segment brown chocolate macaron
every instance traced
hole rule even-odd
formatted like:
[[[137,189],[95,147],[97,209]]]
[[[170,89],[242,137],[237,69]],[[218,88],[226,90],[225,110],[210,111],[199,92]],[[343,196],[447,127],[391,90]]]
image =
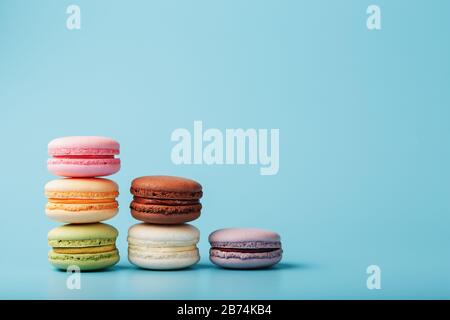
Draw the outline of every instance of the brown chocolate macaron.
[[[132,216],[136,219],[145,222],[156,224],[179,224],[197,219],[200,215],[202,206],[199,200],[202,196],[202,186],[195,181],[186,178],[167,176],[144,176],[133,180],[130,190],[134,197],[130,205]]]

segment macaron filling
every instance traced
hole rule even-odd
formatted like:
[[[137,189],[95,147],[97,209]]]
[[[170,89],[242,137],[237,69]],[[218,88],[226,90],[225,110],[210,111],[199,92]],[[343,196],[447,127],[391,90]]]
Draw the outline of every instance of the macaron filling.
[[[212,242],[211,243],[211,247],[216,248],[222,248],[245,249],[263,248],[268,249],[280,249],[281,247],[281,242],[279,241],[239,241],[241,242],[233,241],[234,242],[228,241],[214,241]]]
[[[215,248],[211,248],[210,252],[210,256],[223,259],[237,259],[241,260],[264,259],[269,259],[281,257],[282,253],[282,249],[277,249],[270,251],[263,251],[259,252],[247,250],[231,250],[229,251]]]
[[[176,206],[185,205],[198,205],[200,204],[199,200],[193,199],[195,200],[187,200],[167,199],[147,198],[139,197],[134,195],[133,200],[136,203],[154,205]]]
[[[93,156],[97,157],[104,156],[109,156],[113,157],[114,155],[118,155],[120,152],[118,148],[91,148],[69,147],[53,147],[49,146],[48,151],[49,155],[56,157],[66,157],[75,156],[79,157],[84,156]]]
[[[236,258],[246,260],[256,258],[254,259],[262,258],[260,259],[271,258],[281,256],[282,252],[281,246],[281,242],[250,241],[241,242],[213,242],[210,251],[210,255],[216,257],[228,259],[234,259]]]
[[[149,189],[134,187],[133,186],[130,188],[130,192],[137,197],[155,199],[163,199],[186,200],[197,200],[201,198],[203,194],[203,191],[193,192],[169,191]]]
[[[70,164],[72,159],[74,163],[76,163],[81,160],[85,163],[89,164],[89,160],[91,160],[98,164],[98,160],[105,160],[105,164],[116,164],[120,163],[120,159],[114,157],[120,153],[119,149],[97,148],[49,148],[48,152],[51,157],[48,161],[49,164],[57,164],[62,162],[65,164]]]
[[[50,211],[57,210],[67,211],[74,212],[92,210],[99,210],[118,209],[118,202],[114,200],[110,201],[94,200],[67,200],[69,201],[59,200],[53,201],[49,199],[46,205],[46,210]]]
[[[103,192],[94,192],[72,191],[47,191],[46,189],[45,194],[47,198],[55,200],[58,199],[115,199],[119,195],[119,191]]]
[[[109,159],[114,158],[114,155],[54,155],[51,157],[58,159],[58,158],[71,159],[93,159],[91,158],[100,159]]]
[[[281,249],[277,248],[248,248],[244,249],[236,248],[221,248],[213,247],[210,249],[215,250],[217,250],[225,252],[230,252],[249,253],[260,253],[271,252],[276,251]]]
[[[202,206],[200,203],[192,205],[179,205],[175,206],[173,205],[145,204],[133,201],[130,205],[131,209],[141,212],[149,213],[166,214],[189,214],[195,212],[200,212]]]
[[[53,252],[63,254],[86,254],[103,253],[116,250],[116,246],[114,244],[110,245],[91,247],[79,247],[81,248],[73,247],[55,247],[53,248]]]
[[[91,158],[73,157],[69,158],[65,157],[54,157],[48,159],[47,164],[54,165],[70,165],[74,164],[77,165],[81,164],[86,165],[119,165],[120,163],[120,159],[118,158],[107,158],[89,157]]]
[[[89,253],[81,254],[65,254],[57,253],[52,250],[49,254],[49,259],[52,261],[61,261],[59,262],[67,261],[71,263],[75,261],[101,261],[107,259],[112,259],[116,260],[111,263],[107,263],[110,265],[115,264],[119,258],[117,250],[101,253],[93,254]],[[104,267],[106,266],[101,266]]]
[[[129,256],[133,258],[162,260],[167,259],[181,259],[192,258],[198,256],[198,249],[196,245],[198,241],[198,239],[183,242],[181,241],[145,241],[128,237],[129,246],[128,247]]]
[[[61,199],[49,198],[48,200],[50,203],[57,204],[99,204],[97,203],[106,204],[114,204],[118,205],[117,201],[113,199]]]

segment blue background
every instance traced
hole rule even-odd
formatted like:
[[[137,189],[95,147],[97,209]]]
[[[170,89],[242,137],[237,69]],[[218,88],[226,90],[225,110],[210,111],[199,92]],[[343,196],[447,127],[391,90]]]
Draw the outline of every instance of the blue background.
[[[157,298],[161,299],[232,298],[276,299],[335,298],[450,298],[450,168],[450,92],[449,1],[334,1],[238,0],[170,1],[34,1],[0,0],[0,134],[2,154],[0,158],[2,212],[0,216],[0,298]],[[66,290],[66,274],[52,269],[47,262],[47,231],[58,225],[45,217],[44,183],[55,178],[46,171],[47,144],[52,138],[70,135],[101,135],[113,137],[121,143],[122,171],[110,177],[121,185],[119,216],[107,222],[120,230],[118,243],[123,260],[110,271],[82,274],[82,291]],[[128,263],[126,255],[126,229],[137,222],[129,215],[129,182],[135,177],[149,174],[170,174],[194,178],[204,184],[204,210],[200,219],[192,223],[201,230],[201,263],[185,271],[163,272],[139,270]],[[202,120],[205,128],[280,128],[280,172],[274,176],[259,176],[259,166],[175,166],[170,160],[170,133],[178,127],[192,130],[193,120]],[[208,261],[208,233],[227,226],[254,226],[280,232],[285,250],[283,262],[271,270],[235,271],[217,269]],[[366,7],[374,2],[382,9],[382,31],[366,30]],[[81,7],[82,30],[66,30],[66,7],[73,2]],[[366,289],[366,268],[373,263],[382,267],[381,291]]]

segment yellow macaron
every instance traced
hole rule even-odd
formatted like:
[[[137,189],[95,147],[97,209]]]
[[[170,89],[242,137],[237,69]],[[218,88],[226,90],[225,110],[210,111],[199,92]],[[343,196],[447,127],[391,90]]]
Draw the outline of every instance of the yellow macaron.
[[[46,215],[51,219],[59,222],[70,223],[93,223],[107,220],[115,216],[118,211],[118,203],[115,198],[119,195],[118,186],[115,182],[102,178],[67,178],[63,179],[52,180],[45,185],[45,194],[48,199],[46,207]]]

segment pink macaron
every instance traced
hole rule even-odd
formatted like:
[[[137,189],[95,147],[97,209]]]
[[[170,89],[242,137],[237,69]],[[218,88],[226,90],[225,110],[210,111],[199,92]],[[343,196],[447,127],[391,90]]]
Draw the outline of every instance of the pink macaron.
[[[118,142],[110,138],[93,136],[72,136],[54,139],[48,145],[48,152],[51,158],[48,159],[47,164],[48,170],[52,173],[58,176],[69,177],[90,177],[107,176],[115,173],[120,170],[120,159],[114,157],[120,153],[120,146]]]
[[[210,260],[215,264],[224,268],[241,269],[250,269],[270,267],[278,263],[282,257],[282,252],[280,236],[277,233],[265,230],[248,228],[230,228],[214,231],[209,237],[209,241],[211,245],[210,254]]]

